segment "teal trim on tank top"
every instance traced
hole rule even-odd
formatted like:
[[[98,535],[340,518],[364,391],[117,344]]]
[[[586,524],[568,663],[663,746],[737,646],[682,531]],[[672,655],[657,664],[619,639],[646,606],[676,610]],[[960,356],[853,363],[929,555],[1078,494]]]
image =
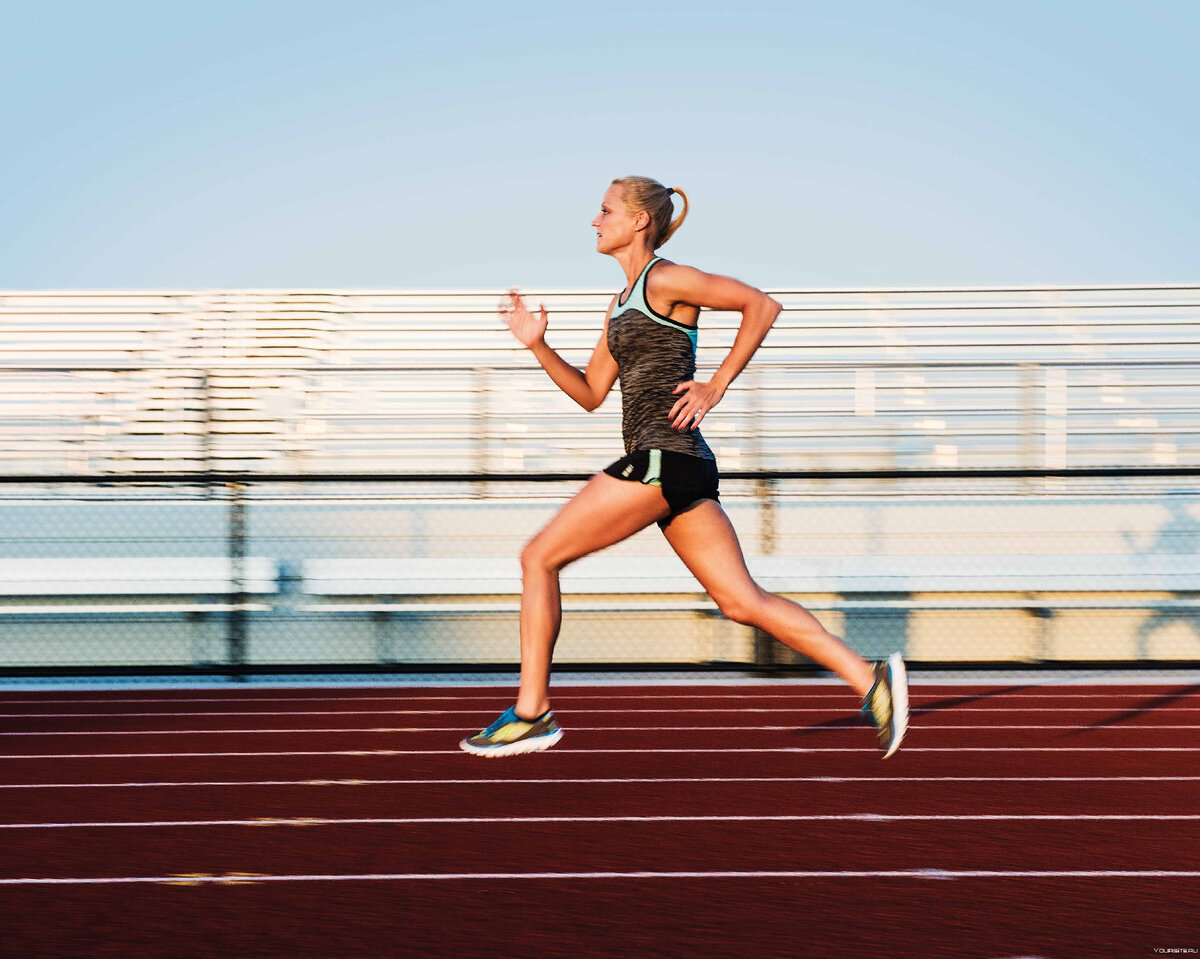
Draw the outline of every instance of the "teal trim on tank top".
[[[627,299],[622,303],[619,295],[612,316],[618,316],[629,308],[637,310],[656,323],[684,332],[689,338],[694,353],[698,347],[698,332],[697,328],[676,322],[658,314],[649,307],[644,292],[645,281],[651,267],[663,258],[655,256],[646,266],[635,282]]]

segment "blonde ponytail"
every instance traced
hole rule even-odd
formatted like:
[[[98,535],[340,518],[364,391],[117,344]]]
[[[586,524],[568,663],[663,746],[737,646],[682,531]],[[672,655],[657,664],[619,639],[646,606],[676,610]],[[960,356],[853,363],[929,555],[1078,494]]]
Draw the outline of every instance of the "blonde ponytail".
[[[678,216],[672,220],[663,233],[659,240],[658,245],[665,244],[674,234],[683,223],[688,213],[689,207],[687,196],[680,188],[669,188],[668,194],[673,193],[681,198],[682,202],[682,208]]]
[[[611,183],[621,187],[626,208],[632,213],[646,211],[651,217],[651,250],[656,249],[672,237],[682,224],[688,213],[689,205],[686,195],[681,189],[664,187],[660,182],[648,177],[631,176],[616,179]],[[671,199],[672,193],[680,195],[683,205],[680,214],[672,220],[674,209]]]

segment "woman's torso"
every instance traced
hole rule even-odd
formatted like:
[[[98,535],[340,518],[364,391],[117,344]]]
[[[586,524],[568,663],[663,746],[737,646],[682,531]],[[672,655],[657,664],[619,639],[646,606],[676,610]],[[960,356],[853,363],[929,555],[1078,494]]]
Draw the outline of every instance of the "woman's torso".
[[[672,428],[669,413],[680,396],[673,392],[677,384],[694,379],[697,330],[656,313],[648,304],[645,289],[648,275],[660,258],[656,257],[648,263],[623,302],[620,296],[613,308],[608,327],[607,346],[617,364],[622,396],[622,431],[626,453],[640,448],[670,450],[711,460],[715,457],[698,430]]]

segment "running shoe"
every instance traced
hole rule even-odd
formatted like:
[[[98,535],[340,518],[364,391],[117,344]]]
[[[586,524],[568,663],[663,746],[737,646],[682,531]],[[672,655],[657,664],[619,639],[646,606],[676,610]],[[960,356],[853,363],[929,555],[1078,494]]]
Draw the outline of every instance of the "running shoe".
[[[897,751],[906,733],[908,722],[908,688],[905,664],[900,653],[896,651],[887,660],[873,663],[875,683],[862,702],[862,712],[868,714],[876,728],[880,747],[884,752],[884,759],[888,758]]]
[[[488,727],[461,741],[460,748],[474,755],[493,757],[509,756],[547,749],[559,741],[563,733],[552,710],[548,710],[534,720],[527,720],[517,716],[515,706],[506,711]]]

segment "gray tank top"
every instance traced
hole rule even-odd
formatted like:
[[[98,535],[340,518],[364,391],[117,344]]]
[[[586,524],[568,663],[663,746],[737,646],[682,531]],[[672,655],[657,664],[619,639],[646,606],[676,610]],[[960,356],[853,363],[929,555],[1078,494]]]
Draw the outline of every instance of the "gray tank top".
[[[711,460],[716,458],[698,431],[673,429],[668,414],[681,395],[672,393],[678,383],[694,379],[697,330],[659,315],[650,308],[645,298],[645,283],[650,270],[661,258],[656,256],[646,266],[636,281],[628,297],[614,305],[608,328],[607,345],[617,365],[622,397],[622,431],[626,453],[641,449],[668,450]]]

